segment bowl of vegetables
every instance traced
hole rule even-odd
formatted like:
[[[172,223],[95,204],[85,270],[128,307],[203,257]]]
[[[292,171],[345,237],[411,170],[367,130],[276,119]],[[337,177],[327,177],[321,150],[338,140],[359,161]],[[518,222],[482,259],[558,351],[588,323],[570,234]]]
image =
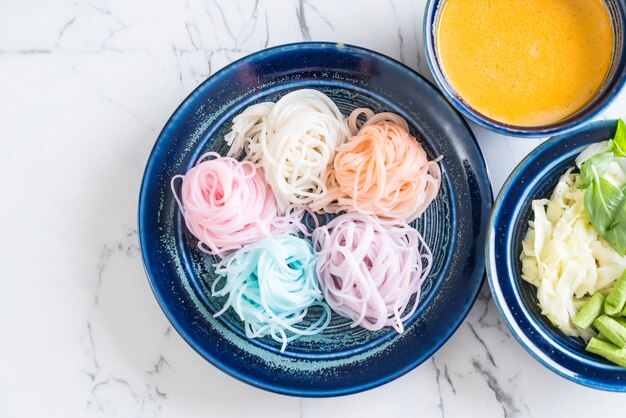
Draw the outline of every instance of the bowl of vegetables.
[[[626,124],[621,120],[594,122],[567,134],[550,138],[525,158],[508,178],[495,202],[486,243],[487,272],[493,296],[497,306],[514,336],[537,360],[556,373],[572,381],[598,389],[626,392]]]

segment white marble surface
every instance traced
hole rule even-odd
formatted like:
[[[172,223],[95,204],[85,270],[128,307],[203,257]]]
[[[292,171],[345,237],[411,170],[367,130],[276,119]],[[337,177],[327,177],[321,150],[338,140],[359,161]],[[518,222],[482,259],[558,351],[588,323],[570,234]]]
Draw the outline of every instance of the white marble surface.
[[[460,331],[429,361],[398,380],[369,392],[336,399],[297,399],[260,391],[230,378],[200,358],[172,329],[152,295],[140,260],[136,226],[137,195],[144,166],[159,130],[183,98],[202,80],[230,61],[268,46],[303,40],[333,40],[365,46],[398,59],[430,78],[422,53],[422,18],[425,1],[275,1],[166,1],[0,0],[0,228],[0,417],[345,417],[434,417],[585,416],[622,413],[626,396],[591,390],[566,381],[541,366],[515,341],[499,317],[486,287]],[[503,138],[473,126],[489,165],[496,192],[514,165],[540,141]],[[602,117],[626,116],[626,97],[624,93]]]

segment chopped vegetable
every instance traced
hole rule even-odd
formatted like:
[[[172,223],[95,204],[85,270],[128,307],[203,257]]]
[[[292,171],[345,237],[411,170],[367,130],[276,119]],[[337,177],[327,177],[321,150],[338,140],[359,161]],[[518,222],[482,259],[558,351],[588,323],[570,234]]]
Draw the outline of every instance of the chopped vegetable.
[[[612,362],[622,367],[626,367],[626,348],[621,348],[609,342],[600,340],[599,338],[592,338],[586,348],[586,350],[592,353],[599,355]]]
[[[596,319],[593,324],[598,330],[601,333],[609,339],[613,343],[619,347],[622,348],[626,347],[626,328],[614,319],[606,315],[602,315]]]
[[[599,236],[590,222],[584,207],[584,190],[578,188],[581,176],[569,170],[560,179],[549,199],[535,200],[532,204],[534,218],[522,243],[522,251],[520,258],[522,265],[522,279],[537,287],[537,296],[542,313],[557,327],[567,335],[583,337],[586,341],[594,336],[595,332],[575,326],[572,321],[582,307],[581,300],[602,290],[610,288],[626,268],[626,257],[618,254],[603,240]]]
[[[606,298],[600,293],[598,292],[594,294],[574,318],[573,323],[577,326],[583,329],[589,328],[592,324],[596,318],[602,314],[603,304]]]
[[[604,310],[607,315],[615,315],[621,312],[625,308],[626,302],[626,269],[614,285],[613,288],[605,300],[604,305]]]

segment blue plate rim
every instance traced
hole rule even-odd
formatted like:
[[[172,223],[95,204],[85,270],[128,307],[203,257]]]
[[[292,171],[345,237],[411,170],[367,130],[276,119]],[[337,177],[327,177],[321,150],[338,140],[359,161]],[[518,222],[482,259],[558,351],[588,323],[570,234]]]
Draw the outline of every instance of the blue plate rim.
[[[213,83],[233,68],[251,59],[256,59],[265,55],[294,48],[307,47],[329,48],[338,46],[367,54],[398,68],[412,77],[416,77],[430,88],[449,105],[449,103],[438,88],[423,76],[404,64],[383,54],[370,49],[341,42],[306,41],[278,45],[257,51],[233,61],[216,72],[201,83],[179,104],[168,119],[160,132],[148,157],[141,184],[138,202],[138,228],[140,240],[140,250],[145,273],[153,293],[163,313],[176,331],[194,351],[211,364],[226,374],[242,382],[264,390],[284,395],[315,398],[343,396],[361,392],[381,386],[402,376],[422,364],[425,360],[416,359],[395,372],[377,380],[366,383],[333,390],[309,390],[287,389],[283,386],[262,383],[250,378],[234,369],[223,364],[218,358],[207,355],[191,336],[189,336],[164,302],[160,290],[155,287],[144,249],[146,237],[142,223],[142,210],[145,200],[149,198],[146,194],[146,183],[153,166],[155,154],[172,123],[184,110],[208,83]],[[455,326],[449,328],[438,345],[433,346],[424,356],[427,360],[444,346],[462,325],[474,304],[484,283],[486,275],[484,271],[476,287],[475,293],[465,308],[465,311]],[[479,144],[469,125],[454,106],[450,106],[450,110],[458,117],[458,121],[465,127],[477,151],[478,161],[484,170],[487,182],[488,201],[493,205],[494,197],[490,172]]]
[[[485,242],[485,263],[489,286],[495,304],[511,333],[524,349],[541,364],[558,375],[570,381],[593,389],[614,392],[626,392],[626,381],[621,384],[607,384],[596,381],[592,378],[584,377],[578,374],[566,372],[567,367],[558,364],[551,359],[546,358],[538,347],[534,344],[532,336],[528,336],[518,325],[509,309],[505,308],[499,280],[493,247],[495,237],[496,225],[502,206],[503,201],[510,191],[511,187],[517,180],[521,172],[534,162],[535,158],[547,150],[559,144],[573,136],[582,134],[594,128],[615,124],[618,120],[603,120],[589,123],[570,132],[549,138],[534,149],[516,166],[503,185],[495,200],[488,224],[487,236]],[[599,140],[589,141],[590,144]]]

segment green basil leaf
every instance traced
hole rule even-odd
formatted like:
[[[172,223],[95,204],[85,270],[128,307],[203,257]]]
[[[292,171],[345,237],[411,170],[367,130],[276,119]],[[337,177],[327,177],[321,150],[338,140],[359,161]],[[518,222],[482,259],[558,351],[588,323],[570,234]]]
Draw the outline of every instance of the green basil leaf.
[[[584,162],[581,166],[580,171],[581,182],[578,186],[579,189],[585,189],[589,187],[596,178],[601,178],[607,171],[614,156],[612,151],[608,151],[606,152],[598,153]]]
[[[606,180],[601,178],[596,178],[585,194],[584,205],[590,220],[595,230],[602,236],[613,226],[615,214],[623,203],[624,196],[620,189],[619,189]]]
[[[584,205],[593,227],[604,240],[620,254],[623,255],[626,250],[626,201],[624,192],[605,179],[596,177],[593,182],[585,193]]]
[[[626,123],[621,118],[618,122],[616,131],[615,136],[611,144],[611,150],[616,156],[621,157],[626,157]]]
[[[609,228],[604,235],[602,235],[606,242],[613,247],[618,254],[623,255],[626,253],[626,196],[625,194],[622,203],[614,215],[613,221]],[[622,193],[623,195],[626,189],[622,189]]]
[[[602,237],[618,254],[623,256],[626,252],[626,231],[621,228],[615,228],[606,232]]]

